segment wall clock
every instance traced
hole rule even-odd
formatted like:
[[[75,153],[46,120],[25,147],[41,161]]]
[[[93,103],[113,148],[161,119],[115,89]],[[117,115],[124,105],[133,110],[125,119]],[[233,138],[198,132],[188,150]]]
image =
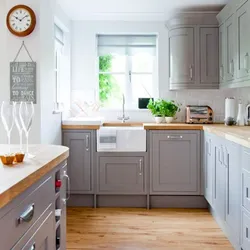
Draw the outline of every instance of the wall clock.
[[[29,7],[25,5],[19,5],[15,6],[9,11],[6,19],[6,23],[8,28],[11,33],[19,37],[23,37],[27,36],[32,33],[36,25],[36,16],[33,10]]]

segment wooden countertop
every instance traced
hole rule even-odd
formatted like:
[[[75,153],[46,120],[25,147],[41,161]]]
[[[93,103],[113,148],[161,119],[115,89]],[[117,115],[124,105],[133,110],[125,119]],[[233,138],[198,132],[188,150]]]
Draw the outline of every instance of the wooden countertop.
[[[160,124],[152,123],[144,123],[143,126],[145,130],[203,130],[203,124],[193,124],[177,123],[163,124],[165,123]]]
[[[69,149],[63,146],[43,145],[31,145],[30,148],[31,153],[36,154],[35,158],[31,159],[25,159],[24,163],[17,164],[11,167],[9,166],[4,166],[0,161],[0,209],[6,205],[23,192],[31,186],[52,170],[62,162],[68,158],[69,154]],[[7,151],[7,145],[0,145],[0,152],[2,153]]]

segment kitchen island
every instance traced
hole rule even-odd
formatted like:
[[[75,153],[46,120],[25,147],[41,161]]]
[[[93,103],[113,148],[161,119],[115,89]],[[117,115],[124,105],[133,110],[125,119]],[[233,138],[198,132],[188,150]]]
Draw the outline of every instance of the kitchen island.
[[[12,166],[3,166],[0,162],[0,228],[2,233],[0,235],[1,249],[66,249],[66,187],[68,182],[67,169],[67,159],[69,155],[69,151],[68,147],[47,145],[32,145],[30,148],[35,157],[32,159],[25,159],[23,163],[16,164]],[[7,146],[5,145],[0,145],[0,152],[7,152]]]

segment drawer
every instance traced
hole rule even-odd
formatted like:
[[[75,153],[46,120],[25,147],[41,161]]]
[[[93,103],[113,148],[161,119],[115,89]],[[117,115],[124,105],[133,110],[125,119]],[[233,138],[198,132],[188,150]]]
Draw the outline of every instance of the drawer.
[[[27,195],[25,199],[19,203],[13,205],[14,208],[7,213],[0,221],[0,228],[4,229],[4,234],[0,234],[1,249],[10,249],[28,230],[37,220],[44,212],[49,206],[52,202],[54,197],[53,193],[54,189],[54,183],[52,177],[46,179],[43,183],[34,190],[32,190],[32,187],[26,191]],[[21,219],[22,216],[25,219]],[[6,237],[7,234],[10,237]]]
[[[242,213],[242,244],[241,249],[244,250],[249,250],[250,248],[250,215],[244,211]]]
[[[54,224],[55,222],[53,210],[51,205],[38,220],[11,250],[30,250],[34,249],[45,250],[50,250],[54,249],[55,243],[55,239]]]
[[[243,207],[249,211],[250,213],[250,173],[244,170],[243,169],[242,176],[242,189],[243,187],[242,194],[243,194],[242,203]]]

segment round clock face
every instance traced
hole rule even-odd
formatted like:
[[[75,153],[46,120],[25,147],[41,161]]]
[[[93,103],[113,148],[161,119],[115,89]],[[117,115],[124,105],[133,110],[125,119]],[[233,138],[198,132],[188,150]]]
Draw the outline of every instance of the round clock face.
[[[9,12],[7,18],[7,25],[11,33],[12,33],[17,36],[26,36],[30,34],[34,29],[36,24],[36,20],[35,15],[32,9],[31,10],[28,6],[20,5],[12,8]]]

